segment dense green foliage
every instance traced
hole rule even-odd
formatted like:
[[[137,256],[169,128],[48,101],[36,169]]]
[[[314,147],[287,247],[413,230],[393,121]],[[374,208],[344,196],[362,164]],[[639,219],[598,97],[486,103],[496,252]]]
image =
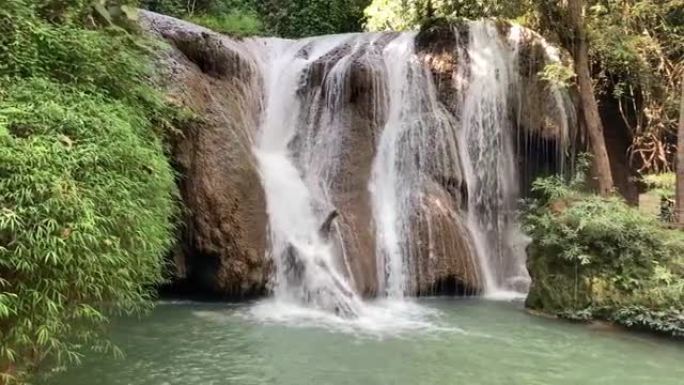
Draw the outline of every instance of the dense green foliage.
[[[653,191],[659,194],[668,196],[673,197],[675,192],[676,175],[672,172],[666,172],[668,173],[654,174],[648,174],[643,177],[643,181],[648,187],[649,191]]]
[[[238,37],[254,36],[260,34],[264,29],[263,24],[257,14],[251,10],[232,9],[224,13],[205,13],[187,18],[189,21],[208,28],[214,31],[228,35]]]
[[[366,19],[366,28],[372,31],[418,29],[425,20],[432,17],[446,17],[476,19],[488,17],[514,18],[522,14],[526,4],[525,0],[512,0],[508,1],[494,0],[373,0],[364,12]]]
[[[664,222],[675,222],[675,191],[676,175],[672,172],[657,174],[646,174],[642,179],[647,189],[640,200],[651,201],[655,201],[659,202],[658,218]]]
[[[361,30],[363,10],[370,0],[201,0],[197,1],[175,0],[143,0],[142,5],[151,10],[188,19],[199,24],[223,33],[239,36],[244,36],[264,34],[292,38],[357,31]]]
[[[68,0],[9,0],[0,9],[0,377],[0,383],[19,381],[27,373],[39,368],[52,368],[76,361],[84,349],[106,350],[112,348],[101,336],[110,315],[144,310],[163,276],[164,256],[172,240],[172,219],[175,211],[173,174],[165,157],[161,137],[172,116],[159,95],[148,86],[150,75],[145,45],[124,29],[110,24],[110,13],[102,7],[97,11],[90,1]]]
[[[524,228],[533,240],[528,250],[528,268],[534,281],[526,304],[532,308],[574,319],[600,319],[615,322],[629,327],[642,328],[676,336],[684,336],[684,233],[666,228],[655,218],[644,215],[616,197],[606,198],[581,192],[584,188],[580,177],[567,185],[558,176],[535,181],[533,191],[538,195],[523,216]]]

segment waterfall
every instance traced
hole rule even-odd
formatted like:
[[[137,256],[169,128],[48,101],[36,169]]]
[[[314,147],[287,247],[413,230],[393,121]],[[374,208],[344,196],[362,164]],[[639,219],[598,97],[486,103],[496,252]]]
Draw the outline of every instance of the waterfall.
[[[372,197],[378,242],[376,252],[378,267],[378,279],[382,293],[395,299],[404,296],[415,272],[418,254],[414,244],[413,221],[416,215],[424,215],[421,208],[421,196],[424,192],[423,187],[433,175],[460,174],[460,167],[456,121],[439,102],[428,70],[415,54],[414,33],[404,33],[387,45],[383,53],[387,69],[386,76],[389,88],[387,120],[382,130],[369,187]],[[436,242],[434,234],[428,234],[429,243]],[[434,249],[432,243],[427,248]]]
[[[302,302],[347,317],[356,315],[360,307],[360,299],[345,276],[341,273],[329,242],[321,227],[326,207],[330,212],[331,205],[326,194],[326,179],[322,173],[329,172],[333,166],[335,146],[326,146],[307,136],[302,139],[302,134],[308,126],[305,117],[309,106],[303,106],[299,94],[302,78],[316,60],[347,38],[343,36],[333,36],[326,39],[292,41],[273,39],[251,42],[251,48],[258,59],[264,80],[265,104],[255,151],[259,164],[266,197],[270,228],[271,256],[275,263],[276,273],[273,284],[276,297],[287,301]],[[292,151],[292,145],[295,140],[305,141],[298,152]],[[336,139],[328,136],[325,141]]]
[[[388,44],[383,53],[387,69],[389,104],[388,118],[381,135],[378,151],[372,167],[372,177],[369,187],[373,201],[373,215],[376,225],[378,279],[380,290],[390,297],[396,298],[404,295],[408,274],[408,265],[404,239],[409,237],[404,218],[406,213],[410,190],[401,185],[405,178],[401,171],[412,174],[415,170],[399,170],[401,161],[398,147],[411,135],[406,116],[412,106],[405,106],[411,102],[410,85],[416,68],[414,56],[413,34],[408,33],[402,35]]]
[[[469,40],[466,47],[470,65],[461,69],[461,77],[468,79],[462,92],[460,141],[467,150],[462,152],[464,168],[469,191],[468,204],[468,223],[475,240],[483,274],[485,294],[491,295],[518,287],[521,292],[526,291],[529,279],[525,266],[524,247],[516,247],[522,236],[515,219],[515,212],[519,195],[517,162],[513,146],[514,121],[511,117],[510,104],[518,89],[517,58],[517,28],[511,28],[509,41],[502,39],[494,23],[470,22],[469,27]]]
[[[259,129],[254,148],[266,196],[270,238],[270,255],[276,267],[271,286],[276,299],[305,305],[353,318],[364,312],[361,294],[392,298],[437,291],[444,285],[459,286],[466,292],[480,292],[495,296],[502,292],[525,292],[529,279],[525,267],[525,240],[514,216],[520,196],[519,155],[515,140],[522,130],[518,116],[525,116],[521,76],[518,66],[523,31],[513,25],[504,35],[492,21],[468,22],[466,34],[454,28],[454,45],[447,55],[418,49],[418,32],[353,34],[309,38],[295,41],[276,39],[247,39],[241,43],[259,67],[263,93]],[[565,91],[548,88],[552,103],[563,138],[567,130]],[[436,82],[437,70],[447,74],[443,83]],[[439,69],[429,60],[441,60]],[[544,60],[559,60],[548,53]],[[448,63],[454,70],[442,69]]]

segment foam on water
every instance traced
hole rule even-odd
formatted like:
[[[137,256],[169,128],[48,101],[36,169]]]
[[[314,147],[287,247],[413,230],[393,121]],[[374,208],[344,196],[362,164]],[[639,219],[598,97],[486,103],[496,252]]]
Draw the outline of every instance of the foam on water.
[[[487,299],[497,301],[522,301],[526,299],[528,293],[512,290],[496,290],[485,293],[484,297]]]
[[[289,327],[306,328],[320,328],[333,332],[347,333],[362,337],[382,338],[393,338],[420,333],[450,332],[463,333],[463,330],[452,325],[448,326],[440,320],[440,311],[421,305],[409,300],[384,299],[365,303],[357,317],[350,319],[345,319],[323,310],[305,306],[295,302],[280,301],[275,299],[268,299],[259,302],[245,310],[241,315],[251,321],[263,324],[281,324]]]

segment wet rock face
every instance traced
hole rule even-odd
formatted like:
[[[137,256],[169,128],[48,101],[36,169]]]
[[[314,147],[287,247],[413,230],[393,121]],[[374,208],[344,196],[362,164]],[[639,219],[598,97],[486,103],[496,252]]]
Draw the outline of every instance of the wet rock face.
[[[517,63],[520,88],[514,109],[511,113],[517,124],[522,130],[546,140],[559,140],[563,133],[561,127],[568,111],[558,111],[556,96],[547,81],[538,76],[549,62],[547,51],[548,45],[540,35],[530,30],[523,28],[520,33],[517,58]],[[467,68],[470,60],[467,50],[469,36],[468,22],[456,22],[438,19],[431,24],[424,27],[416,37],[416,51],[419,57],[430,70],[440,99],[447,109],[455,115],[459,115],[456,107],[460,101],[457,91],[467,79],[462,79],[457,76],[459,68]],[[499,35],[504,38],[510,34],[513,27],[508,21],[495,21]],[[566,65],[572,65],[566,57],[560,57],[561,61]]]
[[[467,67],[469,59],[465,48],[469,40],[468,28],[465,22],[455,24],[439,18],[430,25],[424,27],[416,37],[416,51],[420,59],[429,69],[441,101],[449,112],[456,115],[459,98],[457,91],[459,80],[457,76],[460,67]]]
[[[519,169],[517,177],[524,192],[533,179],[545,171],[555,172],[560,164],[560,148],[566,143],[568,111],[562,110],[563,102],[561,93],[538,75],[549,61],[551,48],[534,32],[503,22],[497,22],[491,39],[499,39],[516,61],[511,64],[509,102],[507,114],[511,123],[510,135]],[[436,173],[425,185],[421,199],[422,208],[415,217],[413,234],[418,238],[414,241],[417,256],[412,284],[419,295],[433,289],[440,293],[450,292],[475,293],[482,291],[484,283],[471,234],[464,221],[466,210],[476,210],[476,207],[468,207],[468,187],[461,169],[446,175]],[[471,61],[470,42],[474,37],[467,22],[451,22],[444,20],[437,20],[421,29],[415,40],[417,56],[424,64],[432,78],[439,101],[457,122],[456,129],[463,130],[461,105],[470,92],[478,92],[469,88]],[[492,254],[498,258],[495,263],[504,276],[519,276],[518,263],[509,252],[493,250]],[[519,236],[512,228],[498,234],[504,245],[517,245]],[[460,147],[459,151],[468,151]]]
[[[417,295],[453,294],[462,295],[473,295],[482,292],[483,283],[480,277],[480,270],[472,238],[466,226],[463,211],[456,206],[452,195],[442,186],[437,183],[426,183],[423,191],[418,198],[420,202],[420,209],[413,218],[411,235],[415,236],[411,243],[415,248],[415,255],[420,256],[413,261],[411,285],[411,290]]]
[[[387,81],[387,63],[383,51],[398,34],[388,33],[360,47],[342,43],[312,63],[304,70],[297,93],[302,102],[298,120],[302,123],[289,147],[300,169],[315,173],[319,164],[326,162],[325,173],[316,176],[326,185],[330,203],[341,212],[333,239],[337,247],[337,255],[344,256],[345,266],[339,266],[341,271],[345,271],[359,294],[368,297],[382,294],[378,274],[378,247],[371,194],[368,189],[382,131],[397,127],[386,127],[390,98]],[[406,167],[413,169],[419,167],[425,171],[425,184],[415,198],[416,204],[412,205],[410,239],[402,239],[409,264],[410,280],[406,286],[406,295],[471,294],[481,291],[476,255],[464,220],[467,192],[457,154],[445,154],[446,148],[438,136],[424,135],[425,146],[433,149],[432,156],[421,158],[409,138],[402,139]],[[439,108],[450,112],[457,102],[452,80],[456,71],[455,38],[452,32],[439,34],[438,44],[428,44],[419,59],[434,65],[433,79],[442,92],[454,96]],[[434,117],[426,110],[419,120],[437,125]],[[331,140],[335,143],[328,152],[315,148]],[[440,162],[448,158],[458,163],[446,168]],[[299,55],[307,57],[306,46]],[[325,159],[316,159],[323,153]],[[316,161],[307,160],[312,155]]]
[[[559,111],[555,98],[559,97],[554,94],[547,81],[538,76],[546,67],[545,49],[539,37],[535,35],[529,34],[524,36],[520,48],[518,64],[520,78],[520,96],[517,111],[526,111],[517,115],[518,125],[529,133],[533,133],[546,140],[557,140],[563,136],[562,120],[567,116],[565,111]]]
[[[185,283],[190,290],[225,297],[243,297],[263,294],[272,265],[266,256],[267,234],[267,220],[265,200],[254,156],[251,151],[253,137],[256,132],[259,110],[258,77],[253,65],[233,48],[233,42],[199,27],[170,18],[144,12],[141,16],[144,28],[165,40],[171,46],[158,61],[163,71],[169,98],[180,107],[189,109],[199,118],[189,124],[173,141],[172,160],[179,175],[178,183],[183,203],[183,227],[180,231],[180,243],[174,255],[179,281]]]
[[[415,238],[412,242],[412,268],[411,291],[417,295],[447,294],[452,295],[469,295],[481,293],[484,283],[480,276],[480,268],[472,238],[466,224],[466,214],[468,198],[468,191],[462,166],[457,155],[454,159],[456,163],[447,174],[442,166],[435,165],[430,167],[421,191],[416,198],[419,202],[417,211],[412,215],[411,233]],[[469,37],[467,23],[451,23],[444,20],[437,20],[419,32],[416,38],[415,47],[418,58],[425,66],[431,76],[440,105],[458,121],[459,117],[458,107],[463,97],[459,92],[464,80],[459,77],[462,68],[468,68],[469,58],[466,49]],[[428,163],[436,159],[427,159]]]

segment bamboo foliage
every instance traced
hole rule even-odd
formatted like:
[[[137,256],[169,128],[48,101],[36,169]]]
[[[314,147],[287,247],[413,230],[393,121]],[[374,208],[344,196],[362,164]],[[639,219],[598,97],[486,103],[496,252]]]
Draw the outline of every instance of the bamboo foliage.
[[[148,61],[137,37],[117,27],[97,30],[81,28],[82,15],[90,9],[90,2],[71,1],[58,14],[50,1],[13,0],[0,10],[0,149],[0,383],[20,383],[28,372],[77,363],[85,350],[119,352],[102,336],[112,315],[133,313],[149,309],[155,286],[163,280],[164,256],[172,241],[172,227],[175,208],[173,174],[164,154],[161,134],[173,118],[158,94],[146,85],[150,75]]]

